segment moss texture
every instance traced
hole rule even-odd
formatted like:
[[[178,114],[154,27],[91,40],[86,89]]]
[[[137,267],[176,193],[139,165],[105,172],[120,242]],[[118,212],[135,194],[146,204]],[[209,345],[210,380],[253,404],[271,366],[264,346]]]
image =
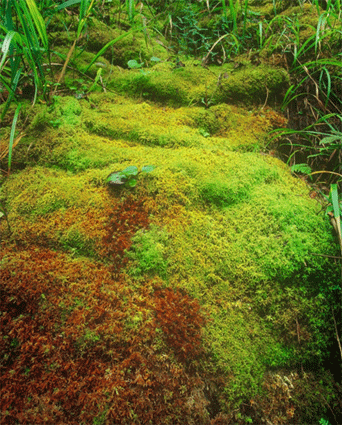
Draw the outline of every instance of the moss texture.
[[[317,289],[316,273],[327,273],[329,267],[325,257],[312,254],[334,254],[335,245],[327,224],[319,213],[320,205],[309,197],[306,185],[292,176],[286,166],[276,158],[253,151],[267,140],[266,132],[284,119],[271,109],[251,111],[223,103],[209,108],[194,106],[175,109],[127,99],[117,95],[94,94],[87,100],[78,100],[73,97],[58,98],[52,107],[39,106],[26,140],[17,150],[16,158],[25,168],[8,178],[2,188],[1,196],[5,203],[12,232],[11,237],[24,246],[39,245],[78,257],[85,256],[102,262],[114,271],[124,266],[137,288],[147,279],[156,279],[168,287],[184,291],[199,302],[211,318],[202,334],[216,372],[226,377],[223,391],[226,409],[238,408],[241,399],[253,398],[260,390],[268,367],[282,367],[301,360],[314,358],[320,346],[327,346],[328,340],[322,336],[327,305]],[[130,165],[155,165],[153,173],[141,176],[135,189],[106,187],[105,180],[110,172],[123,170]],[[298,345],[295,323],[300,323],[303,340]],[[99,335],[87,336],[81,346],[94,337],[97,342]],[[29,155],[26,147],[35,140]],[[2,230],[7,230],[3,219]]]
[[[263,64],[255,67],[248,58],[240,58],[239,66],[205,67],[189,59],[181,67],[165,60],[151,67],[150,55],[167,56],[159,43],[149,47],[142,36],[131,33],[100,60],[104,70],[102,83],[107,92],[55,98],[51,105],[40,104],[28,112],[31,121],[20,144],[15,148],[12,174],[2,182],[0,197],[6,216],[0,216],[1,246],[0,268],[1,290],[1,382],[5,389],[1,421],[42,420],[52,423],[193,424],[247,424],[252,411],[254,420],[288,424],[302,421],[300,399],[306,387],[312,396],[305,398],[308,410],[331,392],[331,377],[322,377],[321,383],[312,374],[301,378],[295,370],[298,364],[318,364],[328,358],[333,327],[329,305],[336,288],[337,270],[328,257],[336,255],[336,240],[317,200],[310,198],[307,184],[294,176],[282,161],[262,152],[270,139],[269,130],[286,125],[286,119],[272,107],[288,88],[288,74],[284,69]],[[94,19],[88,29],[92,39],[80,65],[83,70],[101,46],[117,36],[119,30],[106,31],[106,27]],[[107,184],[108,175],[136,165],[140,171],[145,164],[157,167],[152,172],[138,174],[136,187]],[[149,65],[140,70],[123,69],[129,59],[145,61]],[[72,83],[74,75],[68,71],[66,81]],[[272,5],[264,2],[266,12]],[[276,402],[277,414],[271,413]]]
[[[279,100],[288,88],[289,80],[288,74],[284,69],[269,67],[265,65],[256,68],[250,66],[234,69],[230,65],[220,68],[211,67],[207,68],[193,61],[183,60],[183,66],[178,67],[176,63],[164,62],[143,70],[116,70],[108,82],[108,86],[122,93],[131,94],[132,96],[177,106],[199,105],[208,107],[216,103],[264,104],[268,92],[269,101],[274,104],[275,98]]]
[[[139,281],[145,277],[162,279],[168,286],[185,289],[210,311],[213,319],[207,330],[208,344],[219,368],[235,382],[234,389],[227,390],[234,401],[241,393],[250,396],[256,391],[268,364],[285,364],[289,350],[293,359],[304,354],[311,357],[317,330],[310,322],[307,312],[324,305],[309,283],[315,270],[325,269],[326,259],[311,254],[334,252],[334,244],[326,223],[318,213],[320,206],[308,197],[308,190],[302,182],[293,178],[285,165],[276,159],[259,153],[234,151],[238,145],[246,146],[246,130],[239,144],[235,139],[243,129],[250,127],[249,146],[259,143],[251,134],[262,134],[260,129],[277,117],[276,113],[249,114],[231,106],[219,105],[207,110],[196,107],[173,109],[98,95],[87,101],[79,101],[72,97],[59,100],[49,113],[59,119],[58,128],[44,130],[48,138],[35,142],[39,155],[38,162],[47,165],[29,167],[7,179],[2,191],[11,224],[12,237],[25,244],[41,242],[48,247],[109,262],[116,248],[105,249],[112,215],[131,190],[105,188],[105,179],[110,172],[122,170],[129,165],[155,165],[156,169],[149,175],[142,176],[133,192],[136,199],[144,199],[145,210],[150,214],[150,227],[137,233],[125,248],[133,244],[127,254],[129,260],[128,273]],[[293,303],[297,303],[297,314],[305,324],[307,335],[307,348],[296,347],[295,338],[285,341],[281,336],[284,327],[290,326],[291,317],[282,322],[280,310],[269,321],[267,313],[269,305],[261,312],[258,302],[266,296],[271,287],[275,294],[281,293],[289,313]],[[304,287],[311,295],[306,302],[293,299],[295,288],[303,288],[303,279],[307,282]],[[279,343],[284,354],[272,354],[272,347]],[[200,135],[199,127],[212,132],[217,136]],[[287,293],[283,293],[286,282],[292,282]],[[114,228],[112,238],[119,237]]]

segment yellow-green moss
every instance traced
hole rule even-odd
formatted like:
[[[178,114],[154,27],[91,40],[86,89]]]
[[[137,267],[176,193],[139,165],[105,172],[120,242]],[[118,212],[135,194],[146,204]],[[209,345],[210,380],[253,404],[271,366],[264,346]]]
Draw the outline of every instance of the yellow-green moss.
[[[57,98],[52,105],[36,105],[25,136],[14,152],[14,164],[21,166],[2,184],[1,197],[8,214],[11,235],[4,219],[0,220],[1,231],[19,244],[38,244],[80,257],[95,258],[112,265],[116,250],[110,244],[120,243],[124,272],[132,288],[139,289],[147,279],[154,279],[158,285],[181,289],[199,301],[209,317],[203,335],[203,342],[212,370],[221,375],[225,386],[222,397],[231,409],[260,392],[265,371],[270,367],[281,368],[305,360],[309,361],[328,346],[329,332],[325,332],[328,303],[322,294],[322,285],[329,289],[336,273],[326,256],[336,254],[336,245],[328,223],[320,212],[320,204],[309,198],[307,185],[292,176],[286,165],[274,158],[258,153],[268,139],[267,132],[274,127],[285,126],[286,119],[269,107],[286,91],[289,79],[285,70],[264,65],[252,66],[248,57],[241,58],[240,67],[205,68],[196,62],[184,61],[184,67],[166,61],[140,70],[125,70],[108,64],[117,53],[117,62],[124,67],[129,59],[147,61],[150,56],[164,53],[145,46],[141,36],[129,35],[103,57],[105,93],[90,93],[87,99],[78,100],[74,97]],[[155,165],[153,173],[139,176],[135,189],[105,187],[108,174],[132,166]],[[139,212],[136,204],[124,211],[121,229],[113,231],[119,219],[119,205],[127,200],[141,201],[149,216],[149,225],[133,227],[131,233],[124,235],[127,222]],[[80,55],[83,70],[92,59],[95,51],[118,34],[103,27],[90,45],[94,52]],[[89,328],[76,342],[82,350],[95,345],[97,336]],[[132,303],[132,314],[126,324],[127,330],[144,326],[144,317],[135,313]],[[263,105],[258,109],[236,106],[237,103]],[[100,27],[94,22],[89,31],[93,35]],[[73,80],[72,72],[67,71],[66,84]],[[298,342],[297,323],[301,330],[302,340]]]
[[[190,61],[184,61],[185,67],[179,67],[171,63],[162,63],[144,71],[130,70],[116,71],[111,80],[110,86],[122,93],[127,93],[137,97],[175,105],[188,105],[192,104],[208,106],[222,102],[233,103],[262,104],[268,99],[271,103],[280,98],[286,91],[289,81],[288,73],[283,69],[278,69],[263,65],[256,67],[248,66],[233,71],[230,64],[220,68],[216,67],[205,68]]]
[[[150,60],[150,58],[154,56],[160,59],[166,59],[168,53],[164,47],[159,43],[155,41],[154,37],[147,36],[145,37],[142,31],[136,31],[127,31],[127,35],[119,40],[104,52],[104,57],[109,60],[112,64],[121,66],[127,69],[127,62],[130,60],[135,60],[145,62]],[[111,28],[102,22],[93,17],[88,28],[88,42],[87,46],[88,50],[96,53],[102,49],[106,44],[119,37],[125,32],[123,29]],[[122,27],[129,27],[127,24]],[[162,36],[161,37],[165,44],[165,42]]]

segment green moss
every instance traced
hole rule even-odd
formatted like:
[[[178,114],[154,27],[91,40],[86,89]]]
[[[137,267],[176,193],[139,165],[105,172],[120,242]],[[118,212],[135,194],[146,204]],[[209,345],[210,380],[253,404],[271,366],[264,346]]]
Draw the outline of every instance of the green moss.
[[[263,103],[267,101],[273,102],[282,98],[287,90],[289,83],[289,74],[282,68],[277,69],[265,65],[261,65],[257,67],[244,66],[236,71],[231,73],[227,78],[222,80],[220,89],[215,96],[215,102],[219,103],[221,102],[234,103],[238,102],[247,103]]]
[[[137,278],[142,275],[157,275],[162,278],[165,279],[167,275],[168,259],[166,255],[167,250],[166,248],[169,236],[166,231],[155,226],[151,226],[150,230],[140,230],[132,239],[133,243],[133,247],[128,253],[128,257],[134,261],[136,265],[130,269],[130,274]]]
[[[156,42],[154,38],[150,37],[145,37],[142,31],[129,31],[125,37],[119,40],[104,52],[104,57],[109,60],[112,64],[127,68],[127,62],[134,59],[138,61],[148,62],[152,56],[158,57],[160,60],[165,59],[168,55],[167,51],[161,44]],[[88,29],[89,35],[87,49],[95,53],[99,51],[108,43],[122,35],[123,33],[122,29],[115,29],[111,28],[102,22],[94,18],[92,18],[90,25]]]
[[[229,376],[227,385],[224,389],[228,402],[225,407],[228,411],[239,406],[242,401],[246,401],[254,397],[260,390],[266,368],[262,360],[267,350],[271,348],[274,343],[270,334],[263,326],[257,315],[252,311],[250,306],[240,301],[231,304],[229,309],[221,308],[212,314],[212,320],[207,329],[207,336],[211,343],[212,354],[215,359],[218,369]]]
[[[41,285],[51,281],[50,291],[59,280],[65,292],[60,301],[61,326],[74,333],[73,348],[83,356],[96,351],[103,342],[104,358],[112,358],[117,346],[124,347],[117,355],[126,362],[127,346],[143,331],[130,359],[135,376],[127,369],[125,384],[129,390],[132,381],[137,389],[145,371],[135,366],[142,347],[147,347],[146,363],[167,357],[167,367],[159,366],[152,384],[179,365],[176,358],[179,352],[203,381],[213,385],[211,375],[219,376],[223,389],[217,397],[229,412],[262,396],[263,381],[270,368],[292,368],[304,362],[319,364],[328,356],[334,327],[331,317],[331,305],[337,291],[337,269],[328,256],[335,256],[338,247],[319,203],[308,196],[309,189],[304,182],[293,177],[285,163],[257,152],[267,143],[269,129],[286,126],[286,119],[267,106],[280,100],[289,83],[287,71],[262,64],[253,67],[248,54],[223,67],[203,67],[198,62],[181,59],[185,66],[165,61],[153,66],[149,59],[153,55],[166,60],[166,52],[157,42],[147,46],[143,35],[132,32],[107,51],[92,68],[89,75],[93,77],[101,66],[105,91],[88,94],[87,99],[78,100],[73,96],[57,97],[50,106],[39,104],[30,110],[25,106],[29,124],[20,143],[13,152],[13,173],[1,182],[1,199],[8,213],[11,235],[4,219],[0,219],[0,230],[18,243],[0,263],[6,277],[16,276],[21,269],[28,268],[16,284],[21,288],[23,278],[34,270],[33,278],[25,282],[31,292],[31,283]],[[94,19],[88,28],[89,43],[84,54],[77,49],[71,63],[83,72],[100,48],[119,34],[119,29],[111,29]],[[183,327],[181,311],[192,313],[192,298],[196,298],[207,318],[206,324],[192,344],[200,346],[200,334],[205,357],[193,360],[190,356],[193,327],[189,320]],[[139,170],[148,163],[157,167],[151,174],[140,175],[135,188],[111,188],[106,186],[106,176],[134,164]],[[83,77],[75,78],[75,70],[67,70],[65,85],[73,92],[88,90]],[[253,11],[268,17],[273,13],[273,1],[250,1]],[[61,37],[57,48],[66,56],[70,43],[70,33]],[[125,69],[130,58],[144,63],[143,70]],[[311,22],[305,7],[300,18],[302,33]],[[166,332],[176,313],[181,332]],[[35,269],[35,263],[39,258],[37,245],[45,249],[44,263]],[[13,108],[0,135],[8,139]],[[50,294],[44,289],[41,304],[47,309]],[[178,335],[188,336],[189,345],[183,347],[183,338],[175,350]],[[96,305],[95,314],[86,312],[91,296]],[[104,304],[108,293],[112,296],[110,305]],[[179,307],[188,300],[188,310]],[[113,328],[115,314],[120,322]],[[191,392],[185,404],[195,398]],[[116,339],[123,331],[127,338]],[[56,261],[51,269],[49,259]],[[204,395],[199,402],[207,404]],[[125,16],[121,26],[128,24]]]
[[[87,235],[84,229],[80,229],[78,224],[73,224],[60,235],[58,242],[64,251],[69,252],[78,256],[86,256],[91,258],[96,257],[95,241]]]
[[[32,217],[44,215],[52,213],[58,210],[65,210],[72,207],[81,207],[85,208],[93,206],[101,206],[103,199],[103,195],[94,189],[89,182],[86,177],[82,179],[80,176],[71,176],[64,172],[40,167],[28,168],[20,173],[12,176],[6,182],[3,191],[10,209],[10,214],[21,216],[28,216]]]
[[[194,104],[209,106],[223,102],[232,103],[263,104],[268,96],[269,101],[279,100],[286,91],[289,83],[288,73],[283,68],[276,69],[262,64],[258,67],[246,66],[236,70],[232,70],[230,64],[222,68],[213,67],[205,68],[184,60],[186,66],[178,68],[171,64],[165,63],[158,64],[151,69],[147,69],[143,72],[134,70],[116,72],[111,81],[110,86],[122,93],[126,93],[146,99],[178,106]]]
[[[56,126],[62,125],[75,126],[79,125],[81,121],[80,116],[82,112],[82,108],[79,101],[75,98],[70,96],[64,97],[56,97],[52,109],[54,113]]]
[[[212,79],[212,76],[202,70],[198,70],[196,74],[198,78],[199,90],[191,81],[196,77],[193,73],[182,68],[171,70],[173,65],[168,63],[157,65],[151,69],[147,69],[143,72],[135,70],[125,70],[117,71],[109,83],[109,87],[113,88],[121,93],[126,93],[132,96],[164,103],[175,106],[186,105],[191,103],[200,102],[205,93],[205,88],[201,83],[204,79],[206,73],[208,78]]]

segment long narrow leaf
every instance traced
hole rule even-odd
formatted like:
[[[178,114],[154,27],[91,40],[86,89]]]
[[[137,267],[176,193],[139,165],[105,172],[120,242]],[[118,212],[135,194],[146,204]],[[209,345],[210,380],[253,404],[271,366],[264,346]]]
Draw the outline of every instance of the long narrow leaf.
[[[26,0],[27,5],[30,12],[30,16],[32,19],[34,23],[40,37],[40,39],[43,45],[46,50],[48,49],[48,40],[45,23],[38,9],[34,0]]]
[[[89,0],[81,0],[81,5],[79,18],[79,22],[77,30],[76,38],[78,39],[80,36],[86,23],[88,17],[92,9],[95,0],[92,0],[89,5]]]
[[[1,48],[3,54],[2,59],[0,65],[0,71],[5,61],[13,38],[20,39],[20,35],[16,32],[12,30],[6,34],[6,35]]]
[[[331,184],[330,189],[331,202],[333,207],[334,215],[335,219],[339,218],[340,217],[340,213],[338,191],[337,184]]]
[[[12,81],[11,82],[11,89],[9,92],[9,94],[4,107],[0,118],[0,122],[1,122],[6,114],[9,107],[14,97],[14,96],[18,83],[22,70],[22,68],[18,69]]]
[[[324,73],[326,75],[327,83],[327,87],[325,95],[326,95],[325,106],[326,108],[327,106],[330,98],[331,92],[331,78],[330,73],[326,67],[322,67],[322,68],[319,80],[321,91],[322,89],[322,78]]]
[[[15,131],[18,118],[20,110],[22,105],[20,104],[19,104],[16,109],[12,123],[11,131],[10,136],[9,146],[8,151],[8,171],[10,171],[11,167],[12,153],[13,143],[15,135]]]
[[[321,40],[321,33],[325,26],[326,20],[326,13],[324,13],[320,15],[317,26],[315,41],[315,53],[317,56],[318,45]]]
[[[57,6],[57,11],[59,11],[65,8],[72,6],[76,4],[78,4],[82,1],[80,0],[69,0]]]
[[[26,45],[32,49],[38,50],[40,46],[38,36],[34,24],[33,20],[32,20],[28,9],[25,0],[20,0],[15,3],[17,14],[23,29],[26,39]]]
[[[122,34],[109,42],[98,52],[89,64],[85,71],[83,72],[87,72],[91,66],[95,63],[98,58],[99,57],[110,47],[114,44],[130,34],[133,30],[132,28],[131,30],[123,34]]]

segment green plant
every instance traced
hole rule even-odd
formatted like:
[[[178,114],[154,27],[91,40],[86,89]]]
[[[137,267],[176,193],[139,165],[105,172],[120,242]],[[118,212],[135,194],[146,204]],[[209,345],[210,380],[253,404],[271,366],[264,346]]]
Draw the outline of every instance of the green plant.
[[[8,91],[8,95],[4,109],[2,111],[0,121],[2,121],[12,101],[15,97],[18,84],[23,81],[28,73],[32,74],[34,86],[34,100],[36,99],[38,90],[46,85],[45,74],[43,67],[43,59],[48,50],[49,46],[45,23],[43,18],[34,0],[21,0],[17,1],[11,0],[8,1],[2,0],[1,5],[0,34],[0,40],[2,43],[2,56],[0,64],[0,82]]]
[[[296,173],[301,173],[309,176],[312,171],[311,167],[309,167],[306,163],[302,163],[300,164],[293,164],[291,167],[291,172]]]
[[[330,425],[330,422],[327,420],[323,418],[322,417],[319,421],[319,425]]]
[[[137,178],[140,173],[148,173],[152,172],[156,167],[152,165],[143,166],[139,173],[137,166],[130,166],[122,171],[112,173],[107,177],[106,182],[110,185],[115,187],[126,186],[131,187],[135,187],[137,183]]]
[[[327,197],[329,204],[326,210],[326,215],[330,217],[330,220],[338,237],[339,245],[342,254],[342,244],[341,223],[342,203],[339,199],[338,189],[337,184],[330,184],[330,190],[329,197]]]
[[[127,63],[128,67],[131,69],[141,69],[143,67],[144,63],[144,62],[139,63],[135,60],[129,60]]]
[[[326,169],[340,172],[342,136],[341,130],[342,116],[342,103],[339,93],[342,79],[341,74],[342,67],[340,59],[339,47],[342,37],[341,25],[337,24],[340,12],[335,9],[335,2],[327,2],[327,9],[317,17],[317,26],[307,25],[307,31],[312,34],[303,40],[301,35],[302,28],[298,17],[276,16],[267,26],[264,32],[264,45],[272,51],[278,51],[282,49],[283,53],[291,62],[291,84],[284,97],[282,108],[290,118],[289,128],[275,130],[276,134],[281,136],[285,143],[281,146],[288,146],[289,154],[288,162],[296,163],[306,161],[309,167],[316,169]],[[329,176],[332,180],[333,173]]]

